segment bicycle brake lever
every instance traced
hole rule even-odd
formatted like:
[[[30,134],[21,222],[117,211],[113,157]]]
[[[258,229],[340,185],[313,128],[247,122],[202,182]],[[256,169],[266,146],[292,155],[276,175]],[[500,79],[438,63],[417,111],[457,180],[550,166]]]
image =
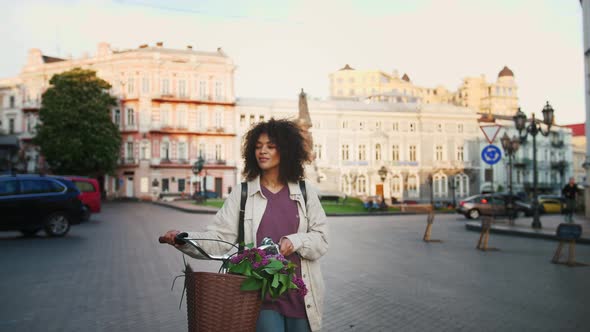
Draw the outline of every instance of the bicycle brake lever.
[[[180,232],[182,233],[177,234],[174,240],[175,244],[180,245],[185,245],[186,243],[187,242],[183,239],[188,237],[188,233],[184,232]]]

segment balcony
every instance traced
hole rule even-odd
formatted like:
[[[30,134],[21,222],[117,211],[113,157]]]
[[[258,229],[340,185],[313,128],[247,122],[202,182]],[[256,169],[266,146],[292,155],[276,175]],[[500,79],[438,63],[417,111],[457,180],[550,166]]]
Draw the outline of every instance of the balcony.
[[[551,169],[556,170],[560,172],[563,172],[566,168],[567,170],[567,165],[566,161],[552,161],[551,164]]]
[[[119,161],[119,165],[136,165],[138,164],[138,160],[135,158],[125,157],[127,158],[121,158]]]
[[[519,168],[526,168],[531,166],[532,164],[532,160],[528,158],[522,158],[518,159],[514,159],[513,164],[514,167]]]
[[[34,101],[29,101],[23,102],[22,107],[23,111],[25,112],[29,112],[38,111],[41,107],[41,102],[37,100],[32,100]]]
[[[174,94],[170,93],[165,93],[167,94],[162,94],[153,96],[152,100],[160,102],[174,102],[183,103],[206,104],[224,104],[233,105],[235,102],[235,100],[230,98],[225,97],[221,97],[210,95],[202,95],[194,96]]]
[[[207,159],[205,163],[207,165],[225,165],[227,164],[226,160],[216,159]]]
[[[564,146],[564,142],[561,140],[552,140],[551,142],[551,146],[554,148],[563,148]]]

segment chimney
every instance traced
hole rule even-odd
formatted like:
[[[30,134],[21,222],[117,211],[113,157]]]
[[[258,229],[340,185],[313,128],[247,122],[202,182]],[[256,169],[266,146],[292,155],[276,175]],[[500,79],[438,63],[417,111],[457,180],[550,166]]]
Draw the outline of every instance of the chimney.
[[[187,45],[187,49],[190,50],[194,49],[193,48],[193,46],[191,45]]]
[[[98,44],[97,51],[97,56],[100,57],[108,56],[108,55],[112,54],[112,50],[111,49],[110,44],[109,44],[105,42],[102,42]]]
[[[140,49],[145,48],[149,47],[148,46],[148,44],[141,44],[139,47]]]
[[[158,42],[157,41],[156,46],[161,48],[162,46],[163,48],[163,42]]]

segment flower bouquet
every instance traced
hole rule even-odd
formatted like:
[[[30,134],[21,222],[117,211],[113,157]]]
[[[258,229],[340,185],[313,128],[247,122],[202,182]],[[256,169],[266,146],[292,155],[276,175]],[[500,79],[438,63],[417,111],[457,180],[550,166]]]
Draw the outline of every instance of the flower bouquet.
[[[244,251],[231,258],[228,264],[228,272],[245,276],[246,278],[241,285],[241,290],[248,291],[260,290],[262,300],[268,293],[274,300],[289,290],[295,291],[301,296],[307,295],[307,289],[303,280],[296,275],[296,264],[289,261],[282,255],[276,252],[270,252],[256,248],[251,244],[246,246]]]

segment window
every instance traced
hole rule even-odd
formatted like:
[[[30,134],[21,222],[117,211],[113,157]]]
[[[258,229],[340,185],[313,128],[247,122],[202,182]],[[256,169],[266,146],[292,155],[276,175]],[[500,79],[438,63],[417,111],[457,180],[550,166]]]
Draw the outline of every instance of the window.
[[[437,132],[441,133],[443,130],[443,125],[441,124],[437,124]]]
[[[117,108],[114,112],[114,122],[118,127],[121,123],[121,119],[120,110],[118,109]]]
[[[416,146],[414,145],[410,145],[409,148],[409,160],[412,161],[416,161],[417,159],[417,155],[416,157],[417,151]]]
[[[128,80],[127,86],[127,90],[128,94],[133,94],[134,92],[134,87],[135,79],[133,77],[129,77]]]
[[[169,127],[170,125],[170,110],[167,108],[162,108],[160,111],[161,123],[162,127]]]
[[[15,119],[13,118],[9,118],[9,126],[8,133],[10,134],[14,134],[15,132]]]
[[[50,193],[54,193],[63,192],[66,188],[62,185],[56,183],[52,181],[42,180],[21,180],[21,194],[31,194]]]
[[[392,160],[394,161],[398,161],[400,160],[399,149],[399,145],[393,145],[392,148]]]
[[[464,131],[464,125],[462,124],[458,124],[457,127],[457,129],[459,133],[463,133]]]
[[[179,108],[177,114],[177,127],[180,128],[186,128],[187,126],[188,121],[187,118],[187,112],[186,108]]]
[[[381,121],[377,121],[375,124],[375,126],[377,130],[381,129]]]
[[[341,127],[343,129],[347,129],[348,127],[348,121],[346,120],[342,120]]]
[[[149,85],[149,79],[147,77],[143,77],[142,80],[142,91],[144,94],[148,94],[150,90]]]
[[[180,97],[184,97],[187,95],[186,90],[186,81],[184,80],[179,80],[178,83],[178,93]]]
[[[315,157],[320,160],[322,159],[322,145],[320,144],[314,144],[314,147]]]
[[[439,145],[435,147],[435,160],[438,161],[442,161],[443,159],[443,147],[440,145]]]
[[[444,197],[447,195],[448,191],[447,181],[447,177],[445,174],[439,173],[440,174],[435,174],[433,177],[433,193],[435,197]]]
[[[9,99],[9,107],[11,108],[15,108],[15,96],[10,96]]]
[[[418,180],[416,175],[410,175],[408,178],[408,195],[411,197],[417,197],[418,195]]]
[[[359,176],[357,182],[357,186],[358,190],[357,190],[359,194],[365,194],[367,191],[367,183],[366,178],[364,175],[360,175],[362,176]]]
[[[392,192],[398,194],[402,192],[402,188],[401,177],[398,175],[394,175],[392,178]]]
[[[392,129],[394,132],[398,132],[399,130],[399,122],[393,122]]]
[[[170,92],[169,79],[162,79],[161,84],[161,94],[166,95],[170,94]]]
[[[456,160],[459,161],[464,161],[464,147],[462,146],[458,146],[456,152]]]
[[[223,110],[222,110],[219,109],[215,111],[215,126],[218,128],[222,128],[223,126]]]
[[[259,122],[264,122],[265,120],[265,116],[264,115],[260,115],[259,118]]]
[[[492,182],[493,180],[493,169],[487,168],[486,167],[484,174],[484,181],[488,182]]]
[[[140,152],[140,156],[142,160],[149,159],[150,157],[150,145],[149,141],[142,141],[141,143]]]
[[[377,161],[381,160],[381,146],[380,144],[376,144],[375,147],[375,160]]]
[[[134,155],[133,142],[127,142],[126,145],[126,156],[127,160],[133,160]]]
[[[245,114],[240,114],[240,126],[244,126],[245,124],[246,117]]]
[[[207,97],[207,81],[203,80],[202,79],[199,83],[199,97],[203,99],[206,99]]]
[[[254,124],[255,122],[255,115],[250,115],[250,119],[249,121],[250,125]]]
[[[89,182],[83,181],[74,181],[74,183],[77,188],[80,192],[95,192],[97,191],[93,184]]]
[[[178,192],[184,192],[185,190],[185,184],[186,180],[184,179],[178,179]]]
[[[168,192],[169,190],[169,179],[167,178],[163,178],[162,181],[162,192]]]
[[[13,195],[17,194],[18,190],[18,181],[16,180],[7,180],[5,181],[0,181],[0,196],[4,196]]]
[[[455,187],[455,193],[460,197],[465,197],[469,195],[469,178],[466,174],[462,173],[461,174],[457,174],[454,179]]]
[[[359,130],[363,130],[365,128],[365,124],[364,121],[360,121],[359,124]]]
[[[217,161],[223,160],[222,151],[222,145],[220,144],[216,144],[215,147],[215,160],[219,160]]]
[[[166,160],[166,161],[170,160],[170,143],[167,141],[163,141],[161,145],[161,159]]]
[[[127,125],[130,126],[134,126],[135,124],[135,116],[134,111],[132,108],[128,108],[127,111]]]
[[[215,84],[215,96],[216,100],[222,100],[224,96],[223,91],[223,82],[217,81]]]
[[[364,145],[359,145],[358,150],[358,160],[366,160],[366,146]]]
[[[416,124],[412,122],[409,125],[409,131],[412,132],[416,132]]]
[[[344,160],[349,160],[349,146],[348,144],[344,144],[343,146],[342,144],[342,154],[341,159]]]
[[[181,160],[185,161],[188,160],[187,147],[187,143],[185,142],[179,142],[178,145],[178,159]]]

